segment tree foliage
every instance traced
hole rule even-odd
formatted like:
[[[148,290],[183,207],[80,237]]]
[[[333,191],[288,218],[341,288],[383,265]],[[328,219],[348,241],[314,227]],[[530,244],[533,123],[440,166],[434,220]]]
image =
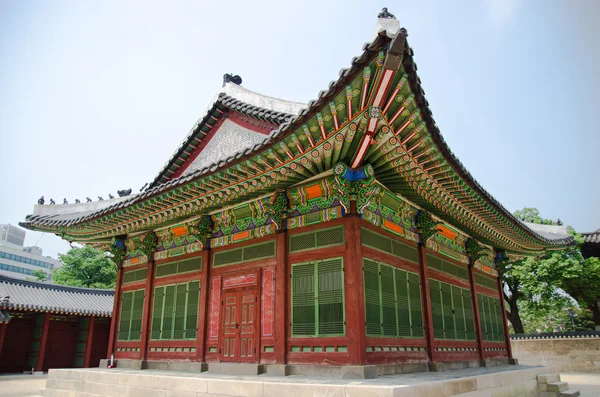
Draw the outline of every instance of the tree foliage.
[[[519,219],[526,222],[544,224],[555,224],[555,222],[551,220],[546,218],[542,218],[538,209],[536,208],[525,207],[521,210],[518,210],[513,213],[514,216]]]
[[[63,264],[61,267],[53,271],[53,280],[57,284],[91,288],[99,288],[110,289],[114,288],[116,279],[116,268],[110,259],[106,254],[91,247],[90,246],[71,248],[66,254],[58,255]]]
[[[41,270],[33,270],[32,275],[35,277],[35,281],[43,282],[48,280],[48,274],[45,272]]]
[[[600,318],[600,311],[597,300],[600,296],[600,259],[596,258],[584,259],[577,244],[562,250],[550,251],[539,257],[522,259],[509,263],[502,264],[499,268],[505,288],[505,298],[508,303],[507,315],[516,333],[558,330],[564,329],[571,321],[565,321],[569,309],[576,310],[576,316],[587,319],[591,311],[597,325]],[[544,221],[539,215],[539,211],[534,208],[526,208],[515,212],[515,216],[526,221]],[[572,229],[568,229],[578,243],[582,242],[581,237]],[[580,327],[585,327],[586,322],[582,320]]]

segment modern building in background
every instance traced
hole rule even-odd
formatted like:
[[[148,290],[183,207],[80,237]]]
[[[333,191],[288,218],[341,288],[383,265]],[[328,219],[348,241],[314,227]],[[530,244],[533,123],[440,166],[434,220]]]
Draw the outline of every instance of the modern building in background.
[[[52,276],[52,270],[61,266],[61,262],[56,259],[42,255],[43,251],[40,247],[34,246],[24,247],[26,231],[18,227],[8,224],[2,224],[0,227],[0,275],[21,279],[31,279],[35,277],[32,273],[36,270],[44,271],[50,280]]]

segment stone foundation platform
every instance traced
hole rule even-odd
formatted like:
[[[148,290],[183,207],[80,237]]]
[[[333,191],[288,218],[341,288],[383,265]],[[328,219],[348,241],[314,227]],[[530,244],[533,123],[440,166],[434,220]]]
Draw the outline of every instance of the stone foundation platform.
[[[120,368],[110,369],[101,368],[89,369],[51,369],[48,375],[45,397],[318,397],[361,397],[365,396],[380,397],[417,397],[424,396],[447,397],[451,396],[474,397],[510,396],[521,397],[539,397],[541,392],[537,375],[549,375],[549,368],[511,365],[509,366],[470,368],[440,372],[430,372],[383,376],[373,379],[330,379],[324,376],[308,376],[292,375],[284,377],[265,374],[252,376],[218,374],[206,372],[196,373],[154,370],[137,370]]]

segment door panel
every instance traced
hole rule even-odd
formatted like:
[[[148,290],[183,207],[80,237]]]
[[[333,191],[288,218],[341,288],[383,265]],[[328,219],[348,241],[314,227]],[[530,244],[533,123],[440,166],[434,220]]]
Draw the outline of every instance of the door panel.
[[[255,361],[255,329],[256,303],[256,292],[253,290],[248,291],[224,293],[223,298],[222,314],[223,322],[221,357],[221,361],[236,362],[244,361],[251,362]]]

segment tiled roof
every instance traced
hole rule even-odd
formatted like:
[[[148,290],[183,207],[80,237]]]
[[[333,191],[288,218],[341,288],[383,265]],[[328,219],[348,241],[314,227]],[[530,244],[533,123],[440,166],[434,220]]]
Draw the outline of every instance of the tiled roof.
[[[594,232],[586,233],[581,233],[585,243],[589,243],[600,244],[600,229],[599,229]]]
[[[92,315],[108,317],[112,315],[114,290],[95,289],[75,287],[20,280],[0,275],[0,309],[9,310],[17,310],[36,311],[67,314]]]

